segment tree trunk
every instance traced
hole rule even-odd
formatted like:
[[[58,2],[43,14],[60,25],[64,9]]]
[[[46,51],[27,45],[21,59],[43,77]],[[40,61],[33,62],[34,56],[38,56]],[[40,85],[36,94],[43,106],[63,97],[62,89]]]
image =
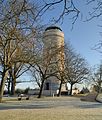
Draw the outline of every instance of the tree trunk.
[[[58,94],[57,95],[58,97],[61,96],[61,92],[62,84],[63,83],[62,80],[61,81]]]
[[[43,87],[45,79],[43,79],[41,84],[39,93],[38,98],[41,98]]]
[[[72,95],[72,92],[73,84],[71,84],[70,92],[69,95]]]
[[[16,82],[16,78],[14,78],[12,79],[11,90],[11,95],[15,95],[15,88]]]
[[[3,73],[1,82],[0,89],[0,104],[2,101],[3,94],[4,92],[5,82],[7,78],[7,71]]]
[[[8,93],[10,96],[10,83],[11,83],[9,79],[8,81]]]

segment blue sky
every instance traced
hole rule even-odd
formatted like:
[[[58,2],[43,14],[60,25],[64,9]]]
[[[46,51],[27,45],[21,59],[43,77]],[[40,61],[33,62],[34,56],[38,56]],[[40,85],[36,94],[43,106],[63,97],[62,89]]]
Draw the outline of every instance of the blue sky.
[[[63,31],[65,35],[65,40],[68,41],[66,40],[70,41],[70,42],[75,50],[79,53],[88,61],[89,65],[93,66],[100,63],[101,58],[101,54],[95,50],[93,50],[94,46],[102,39],[100,33],[100,29],[97,25],[97,22],[94,20],[90,22],[83,22],[79,20],[78,20],[76,24],[75,24],[73,29],[71,32],[70,28],[67,27],[65,23],[61,26]]]
[[[67,26],[67,23],[68,19],[64,19],[64,21],[62,25],[61,26],[65,35],[65,39],[70,41],[70,42],[75,50],[83,56],[88,61],[89,65],[93,66],[99,64],[102,56],[101,55],[100,53],[95,50],[93,50],[94,46],[99,43],[100,40],[102,40],[102,35],[101,37],[100,33],[102,30],[98,25],[100,25],[101,24],[100,19],[101,18],[95,19],[93,19],[90,21],[85,22],[87,17],[89,17],[88,12],[91,11],[92,11],[92,9],[95,4],[93,4],[89,6],[87,6],[85,0],[79,0],[78,4],[77,4],[79,9],[80,9],[82,16],[83,14],[82,20],[80,15],[78,19],[76,22],[72,31],[71,30],[71,24],[70,22]]]

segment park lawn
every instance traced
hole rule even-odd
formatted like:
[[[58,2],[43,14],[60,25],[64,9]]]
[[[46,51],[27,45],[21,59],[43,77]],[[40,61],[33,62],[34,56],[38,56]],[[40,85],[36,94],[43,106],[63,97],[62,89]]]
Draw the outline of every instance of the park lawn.
[[[40,109],[19,109],[5,110],[1,110],[0,113],[0,120],[102,120],[102,109],[100,108],[83,108],[85,109],[79,108],[70,108],[58,107],[56,108],[52,108],[48,109],[50,108]]]

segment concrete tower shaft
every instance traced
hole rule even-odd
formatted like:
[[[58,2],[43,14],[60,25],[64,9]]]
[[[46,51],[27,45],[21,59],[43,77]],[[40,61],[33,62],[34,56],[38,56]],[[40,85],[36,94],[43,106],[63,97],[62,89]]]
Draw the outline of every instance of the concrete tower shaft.
[[[47,60],[50,55],[51,57],[51,61],[57,61],[58,66],[58,70],[59,68],[60,72],[63,72],[64,70],[64,34],[60,28],[55,26],[53,26],[46,28],[46,29],[43,35],[44,50],[43,51],[44,56],[46,56]],[[60,82],[61,81],[54,77],[49,78],[51,79],[46,80],[45,85],[44,83],[44,88],[45,92],[46,90],[50,90],[46,92],[48,93],[46,94],[50,95],[48,94],[52,95],[52,93],[56,94],[56,90],[57,92],[59,87]],[[66,89],[64,85],[62,88],[64,90]],[[45,66],[46,64],[46,59],[45,61]],[[50,69],[49,70],[50,72]]]

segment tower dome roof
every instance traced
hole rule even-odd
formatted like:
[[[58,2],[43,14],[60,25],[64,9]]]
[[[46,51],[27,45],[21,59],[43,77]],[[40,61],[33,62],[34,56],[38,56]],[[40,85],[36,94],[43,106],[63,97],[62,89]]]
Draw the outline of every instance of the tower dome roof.
[[[53,29],[56,29],[62,31],[60,27],[54,26],[49,26],[51,27],[47,27],[45,30],[45,31]]]

